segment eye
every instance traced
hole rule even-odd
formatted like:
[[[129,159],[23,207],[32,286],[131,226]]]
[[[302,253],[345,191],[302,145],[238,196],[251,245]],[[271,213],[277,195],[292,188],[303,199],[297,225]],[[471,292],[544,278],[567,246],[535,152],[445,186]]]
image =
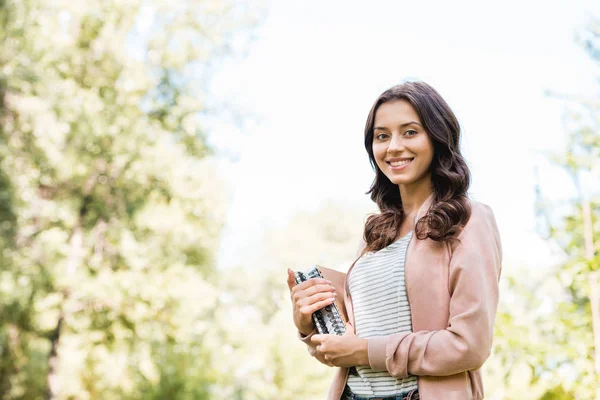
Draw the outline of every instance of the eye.
[[[406,136],[415,136],[418,132],[414,130],[408,130],[403,134]]]
[[[382,133],[379,134],[374,137],[378,140],[384,140],[387,136],[386,134]]]

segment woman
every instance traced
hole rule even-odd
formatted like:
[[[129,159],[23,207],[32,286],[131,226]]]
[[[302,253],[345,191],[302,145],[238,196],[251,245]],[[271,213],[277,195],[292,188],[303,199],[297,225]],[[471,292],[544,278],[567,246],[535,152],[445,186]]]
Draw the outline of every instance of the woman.
[[[301,340],[308,345],[310,354],[322,363],[339,367],[327,399],[394,399],[449,400],[484,399],[480,368],[491,352],[494,321],[498,300],[498,282],[501,270],[501,242],[491,208],[466,197],[471,175],[459,149],[460,129],[457,119],[441,96],[425,82],[407,82],[389,89],[379,96],[369,114],[365,129],[365,146],[376,175],[369,193],[380,209],[380,213],[369,217],[365,225],[363,242],[357,259],[346,275],[344,302],[349,322],[344,336],[316,334],[311,319],[311,313],[333,302],[332,287],[324,280],[314,278],[295,286],[292,272],[288,270],[288,280],[294,308],[294,320]]]

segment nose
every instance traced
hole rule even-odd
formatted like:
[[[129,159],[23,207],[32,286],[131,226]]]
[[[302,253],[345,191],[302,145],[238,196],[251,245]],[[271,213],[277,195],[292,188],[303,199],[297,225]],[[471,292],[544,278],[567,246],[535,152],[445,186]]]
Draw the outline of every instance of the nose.
[[[395,152],[400,152],[404,150],[405,146],[404,141],[401,135],[392,135],[388,148],[388,152],[390,153]]]

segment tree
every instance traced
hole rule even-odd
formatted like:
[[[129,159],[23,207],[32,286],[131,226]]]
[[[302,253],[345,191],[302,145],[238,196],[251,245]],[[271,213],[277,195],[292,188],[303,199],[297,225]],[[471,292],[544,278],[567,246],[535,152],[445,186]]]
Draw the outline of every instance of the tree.
[[[532,398],[545,399],[600,399],[600,304],[598,272],[600,267],[600,185],[600,104],[597,99],[571,100],[567,104],[567,147],[563,153],[554,156],[554,163],[568,173],[575,189],[574,194],[567,204],[557,204],[543,199],[541,188],[538,210],[544,221],[543,230],[550,243],[561,250],[564,260],[547,273],[529,276],[525,282],[522,275],[510,278],[511,302],[499,314],[495,352],[498,368],[504,375],[504,383],[509,387],[507,396],[527,390]],[[580,39],[593,61],[600,64],[600,21],[594,21]]]
[[[216,303],[216,292],[208,282],[213,273],[213,257],[223,219],[224,194],[217,177],[202,124],[211,65],[227,54],[231,42],[245,37],[258,20],[247,4],[223,1],[186,0],[173,5],[165,1],[101,1],[91,2],[3,0],[0,4],[0,230],[0,397],[8,399],[59,398],[208,398],[215,376],[205,366],[210,355],[203,341],[207,331],[206,320]]]
[[[559,302],[557,310],[560,321],[567,329],[557,329],[554,338],[566,351],[562,362],[575,373],[576,384],[569,385],[574,393],[582,398],[600,398],[600,293],[598,276],[600,269],[600,242],[594,232],[600,232],[600,188],[598,184],[600,176],[600,102],[596,99],[590,99],[583,103],[571,106],[567,128],[569,132],[567,150],[555,160],[569,173],[572,178],[576,191],[570,210],[563,216],[560,223],[550,224],[550,235],[570,257],[559,269],[557,277],[566,289],[563,299]],[[582,39],[583,44],[593,61],[600,64],[600,21],[594,21],[586,30]]]

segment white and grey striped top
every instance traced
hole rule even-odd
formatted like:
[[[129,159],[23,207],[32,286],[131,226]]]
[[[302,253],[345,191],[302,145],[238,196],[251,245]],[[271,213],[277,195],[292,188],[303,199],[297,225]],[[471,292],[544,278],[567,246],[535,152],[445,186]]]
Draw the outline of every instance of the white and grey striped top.
[[[405,236],[380,251],[367,253],[358,260],[351,272],[349,278],[349,288],[354,310],[356,336],[363,338],[367,338],[375,336],[384,336],[396,333],[412,331],[411,315],[405,286],[404,271],[406,252],[412,236],[412,231]],[[347,384],[356,395],[377,395],[386,396],[403,394],[417,388],[417,377],[413,376],[403,379],[397,379],[393,377],[386,371],[375,371],[367,366],[357,366],[350,370]]]

